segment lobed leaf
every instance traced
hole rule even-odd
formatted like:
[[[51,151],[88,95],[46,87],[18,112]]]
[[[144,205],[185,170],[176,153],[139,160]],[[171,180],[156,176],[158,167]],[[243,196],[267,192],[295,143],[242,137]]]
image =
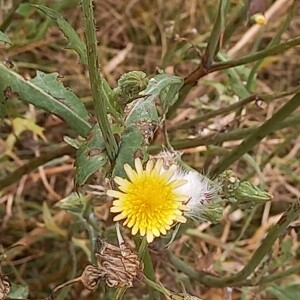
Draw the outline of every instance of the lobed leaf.
[[[108,157],[105,148],[105,144],[99,127],[97,123],[94,127],[88,137],[87,140],[80,145],[76,157],[76,171],[75,182],[79,185],[83,185],[90,176],[99,169],[105,165],[108,161]]]
[[[30,103],[60,117],[66,121],[70,127],[74,129],[78,134],[86,137],[90,130],[91,126],[88,121],[88,113],[80,99],[75,94],[64,87],[62,83],[57,80],[57,73],[49,74],[44,74],[43,72],[37,71],[37,76],[33,79],[28,81],[18,74],[1,64],[0,65],[0,98],[4,96],[7,101],[11,95],[17,96],[19,99],[25,102]]]
[[[87,55],[86,46],[77,33],[73,28],[63,17],[60,13],[43,5],[35,5],[31,5],[36,8],[45,14],[57,23],[60,28],[68,40],[68,43],[69,41],[68,47],[73,49],[79,54],[81,62],[85,64],[87,64]]]
[[[150,97],[155,98],[159,96],[161,107],[162,105],[162,112],[163,114],[167,112],[168,108],[174,105],[178,98],[178,94],[184,82],[182,78],[177,76],[171,76],[164,74],[159,74],[149,81],[148,85],[144,92],[146,95],[150,95]]]

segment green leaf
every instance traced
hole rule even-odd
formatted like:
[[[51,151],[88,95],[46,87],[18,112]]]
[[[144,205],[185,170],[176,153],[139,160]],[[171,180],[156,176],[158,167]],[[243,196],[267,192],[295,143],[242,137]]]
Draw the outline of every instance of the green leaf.
[[[68,22],[64,19],[60,13],[43,5],[31,5],[36,8],[45,14],[57,23],[60,28],[68,40],[69,44],[68,43],[68,47],[74,49],[79,55],[82,63],[87,64],[87,54],[86,47],[84,43],[80,38],[76,32]]]
[[[6,34],[1,31],[0,32],[0,41],[8,44],[12,44],[10,39]]]
[[[106,164],[108,160],[108,157],[105,149],[105,145],[98,123],[92,130],[88,137],[86,141],[81,144],[77,152],[76,163],[75,162],[76,167],[76,171],[75,182],[79,185],[83,185],[89,177],[91,175]]]
[[[44,201],[43,204],[43,218],[45,225],[46,228],[50,231],[60,236],[65,237],[67,236],[67,231],[59,227],[52,216],[46,201]]]
[[[230,83],[233,93],[239,97],[240,99],[244,99],[250,96],[251,95],[244,84],[235,72],[234,67],[233,69],[229,69],[226,73],[227,73],[229,77]]]
[[[67,211],[76,215],[81,214],[83,211],[85,207],[88,200],[82,194],[73,192],[65,198],[56,203],[56,206]]]
[[[184,82],[182,78],[177,76],[171,76],[164,74],[159,74],[150,80],[148,85],[144,92],[147,95],[152,95],[149,97],[160,97],[160,101],[162,108],[162,113],[165,114],[170,106],[174,105],[178,98],[178,93]]]
[[[23,285],[19,284],[16,284],[12,283],[11,286],[10,292],[7,299],[27,299],[29,293],[29,289],[28,286]]]
[[[49,74],[45,74],[39,71],[34,79],[27,81],[22,77],[20,75],[0,64],[0,93],[7,95],[7,93],[17,95],[19,99],[25,102],[30,103],[60,117],[66,121],[70,127],[74,129],[79,134],[86,137],[90,130],[91,126],[88,121],[88,113],[80,99],[73,93],[64,87],[62,83],[57,80],[57,73]]]
[[[243,66],[239,66],[231,69],[227,69],[226,72],[228,75],[230,82],[231,87],[234,94],[238,96],[242,99],[246,98],[250,96],[250,92],[248,91],[244,82],[249,75],[250,70],[247,67]],[[219,59],[224,62],[228,61],[229,59],[228,57],[220,53],[219,52],[218,57]]]
[[[124,170],[124,164],[129,163],[132,167],[135,158],[143,156],[144,158],[147,154],[144,145],[144,138],[139,129],[136,125],[132,124],[127,127],[124,132],[122,136],[119,150],[119,154],[116,160],[115,168],[114,169],[113,176],[126,177],[126,174]]]
[[[168,107],[173,105],[177,99],[177,94],[183,83],[183,81],[180,77],[174,76],[169,76],[164,74],[160,74],[151,79],[148,84],[147,88],[143,91],[144,97],[131,104],[132,105],[131,110],[125,121],[125,129],[121,139],[120,147],[118,156],[116,160],[116,164],[113,172],[113,176],[127,177],[124,171],[124,164],[127,163],[132,166],[136,157],[142,157],[144,161],[148,158],[147,149],[153,138],[156,129],[160,121],[156,107],[157,99],[160,103],[163,111],[163,114],[167,112]]]

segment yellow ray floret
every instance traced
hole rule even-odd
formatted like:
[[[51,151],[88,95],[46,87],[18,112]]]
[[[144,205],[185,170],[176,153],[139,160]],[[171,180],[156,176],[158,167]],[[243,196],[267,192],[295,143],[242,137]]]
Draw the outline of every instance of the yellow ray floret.
[[[148,161],[144,170],[141,160],[137,158],[135,161],[135,169],[131,168],[127,163],[124,167],[128,179],[117,177],[113,180],[118,184],[118,191],[114,190],[110,190],[106,193],[115,199],[111,208],[111,212],[118,214],[114,217],[114,221],[124,220],[123,224],[131,229],[133,236],[139,232],[141,236],[146,236],[148,243],[152,242],[154,238],[166,233],[174,223],[178,222],[185,223],[186,219],[183,215],[184,211],[189,210],[185,204],[188,200],[187,196],[178,193],[175,189],[187,183],[185,180],[175,179],[171,179],[176,169],[175,165],[166,170],[163,167],[163,161],[159,160],[155,163],[151,160]]]

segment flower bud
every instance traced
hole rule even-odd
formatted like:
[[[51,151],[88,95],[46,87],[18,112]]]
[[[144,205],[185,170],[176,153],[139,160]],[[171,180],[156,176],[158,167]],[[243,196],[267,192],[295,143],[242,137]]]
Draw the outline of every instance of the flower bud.
[[[259,25],[264,26],[267,24],[267,21],[264,15],[260,13],[256,13],[258,14],[253,14],[255,15],[251,16],[250,21],[254,23]]]
[[[272,199],[272,195],[266,192],[261,190],[255,185],[248,181],[240,181],[236,175],[229,169],[219,176],[219,181],[222,187],[222,192],[223,196],[227,198],[231,202],[235,203],[239,206],[252,207],[257,204],[260,204]]]
[[[122,75],[118,81],[118,86],[114,91],[121,100],[121,101],[125,103],[133,97],[137,95],[143,90],[147,87],[148,82],[148,78],[147,78],[145,73],[141,71],[132,71]]]

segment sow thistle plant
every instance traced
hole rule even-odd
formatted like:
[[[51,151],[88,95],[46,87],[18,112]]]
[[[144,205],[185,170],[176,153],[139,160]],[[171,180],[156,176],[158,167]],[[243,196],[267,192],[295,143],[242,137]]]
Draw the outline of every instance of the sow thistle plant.
[[[56,74],[48,74],[38,71],[36,77],[27,81],[8,66],[0,63],[0,83],[1,93],[7,101],[12,95],[60,117],[80,136],[74,139],[65,137],[65,141],[76,149],[76,170],[75,181],[78,194],[74,193],[59,203],[59,207],[73,214],[84,228],[89,238],[73,238],[69,241],[81,248],[91,262],[84,269],[81,276],[57,287],[54,292],[73,282],[81,282],[87,290],[95,292],[101,282],[116,289],[115,299],[121,299],[127,288],[132,287],[135,281],[144,281],[149,288],[149,299],[159,299],[158,291],[171,299],[184,300],[197,298],[186,293],[171,292],[156,280],[149,249],[158,238],[164,247],[168,237],[170,246],[181,226],[184,235],[185,228],[204,222],[221,223],[225,206],[243,209],[262,204],[273,198],[270,194],[261,190],[249,181],[242,181],[229,169],[232,164],[254,148],[262,139],[285,124],[298,124],[293,117],[286,120],[300,104],[298,93],[264,123],[257,128],[250,128],[242,143],[224,156],[213,166],[208,174],[202,174],[183,161],[179,152],[175,151],[169,142],[166,121],[174,116],[176,110],[199,79],[212,72],[225,70],[257,61],[256,69],[262,59],[271,55],[277,55],[300,43],[300,37],[276,46],[271,43],[266,49],[240,59],[230,60],[221,55],[221,48],[235,28],[231,25],[238,27],[238,23],[248,18],[257,24],[265,25],[266,21],[260,9],[234,19],[225,27],[230,1],[220,0],[215,23],[205,46],[201,61],[196,69],[184,78],[162,72],[151,77],[139,70],[123,74],[118,81],[118,86],[113,89],[99,71],[97,42],[92,0],[81,1],[85,27],[85,43],[58,12],[42,5],[31,5],[57,22],[69,41],[69,45],[79,54],[81,62],[88,68],[97,122],[93,119],[79,98],[59,82]],[[300,209],[295,205],[286,211],[253,255],[253,259],[238,273],[230,276],[213,275],[205,272],[198,272],[168,251],[167,257],[175,268],[204,285],[218,287],[252,285],[248,278],[270,250],[276,239],[296,217]],[[109,205],[119,244],[103,241],[107,236],[100,226],[95,212],[97,208],[90,197],[97,195],[104,196]],[[225,113],[235,111],[260,97],[250,97],[253,75],[245,87],[238,78],[232,85],[236,92],[248,96],[238,102],[226,107]],[[66,239],[70,235],[55,223],[48,208],[44,204],[43,211],[45,228]],[[95,172],[103,178],[95,186],[97,190],[86,195],[78,192]],[[153,143],[158,131],[165,135],[167,150],[161,151]],[[9,292],[9,286],[6,278],[0,278],[0,297],[6,297]],[[180,144],[173,141],[174,148],[189,148],[189,141]],[[5,115],[5,101],[0,101],[0,116]],[[199,117],[180,125],[194,124],[199,123]],[[216,116],[224,114],[223,108],[212,113]],[[229,76],[238,77],[239,70],[235,69]],[[221,138],[210,143],[215,145],[224,142]],[[282,96],[272,95],[268,99],[276,99]],[[209,119],[212,114],[208,114],[201,117]],[[101,248],[95,245],[101,239]],[[251,4],[263,2],[251,0]],[[297,92],[286,92],[286,96]],[[71,153],[68,147],[66,153]]]

